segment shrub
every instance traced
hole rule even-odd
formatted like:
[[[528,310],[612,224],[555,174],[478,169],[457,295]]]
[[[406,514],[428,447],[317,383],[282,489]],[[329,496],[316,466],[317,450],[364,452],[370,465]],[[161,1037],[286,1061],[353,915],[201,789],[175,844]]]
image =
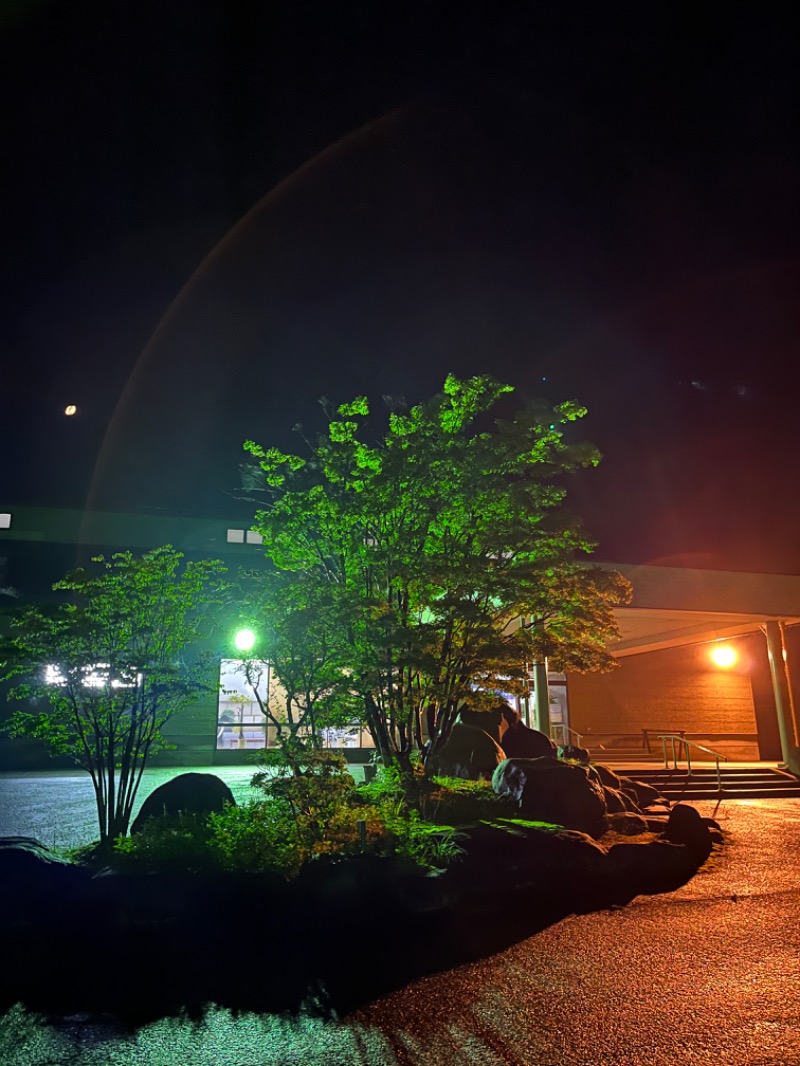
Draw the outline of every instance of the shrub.
[[[208,815],[192,812],[181,812],[175,815],[166,815],[148,819],[137,834],[125,837],[118,837],[114,844],[112,863],[116,868],[127,869],[136,866],[158,871],[185,871],[206,872],[218,867],[219,862],[211,846],[212,832]]]

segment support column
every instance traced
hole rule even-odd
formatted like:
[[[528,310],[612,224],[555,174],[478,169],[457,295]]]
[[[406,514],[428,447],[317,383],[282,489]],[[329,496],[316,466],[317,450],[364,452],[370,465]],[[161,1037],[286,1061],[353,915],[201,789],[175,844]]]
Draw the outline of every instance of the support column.
[[[780,737],[783,762],[794,772],[800,771],[800,760],[798,760],[798,741],[794,717],[792,696],[787,667],[787,655],[783,635],[783,624],[775,619],[765,623],[764,629],[767,641],[768,655]]]
[[[550,714],[547,661],[533,663],[534,687],[534,703],[536,728],[550,738],[551,723]]]

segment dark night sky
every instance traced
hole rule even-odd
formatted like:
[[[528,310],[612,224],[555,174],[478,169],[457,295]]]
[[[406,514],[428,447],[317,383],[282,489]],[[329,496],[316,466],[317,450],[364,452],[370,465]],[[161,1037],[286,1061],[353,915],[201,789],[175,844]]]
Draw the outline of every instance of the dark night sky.
[[[581,430],[606,454],[601,470],[573,480],[570,499],[600,542],[599,557],[620,561],[678,560],[701,565],[800,572],[797,409],[800,266],[798,48],[789,5],[374,3],[117,2],[98,4],[14,0],[0,15],[0,68],[5,102],[2,288],[0,292],[0,511],[24,502],[228,513],[244,437],[288,445],[295,422],[314,423],[316,398],[391,393],[417,400],[437,389],[446,373],[493,373],[528,394],[581,399],[591,411]]]

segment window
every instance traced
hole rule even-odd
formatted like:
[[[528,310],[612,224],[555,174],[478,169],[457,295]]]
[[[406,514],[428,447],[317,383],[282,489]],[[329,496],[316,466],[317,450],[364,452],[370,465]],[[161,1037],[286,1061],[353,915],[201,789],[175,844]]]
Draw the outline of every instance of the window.
[[[263,537],[260,533],[250,530],[246,531],[246,543],[251,544],[263,544]]]
[[[10,513],[0,513],[0,529],[7,529],[11,527],[11,521],[12,517]]]
[[[252,686],[245,675],[242,659],[223,659],[220,664],[220,685],[219,689],[216,750],[250,750],[277,747],[277,728],[262,714]],[[374,746],[368,732],[361,723],[355,721],[350,724],[321,730],[320,739],[325,748],[370,748]],[[262,703],[266,704],[268,694],[278,719],[284,715],[282,691],[267,661],[247,661],[256,672],[251,677]]]
[[[270,727],[261,711],[253,689],[244,674],[241,660],[222,659],[220,666],[220,686],[218,704],[217,740],[217,750],[254,749],[275,745],[267,743],[275,727]],[[257,661],[252,664],[256,672],[254,677],[256,692],[264,703],[267,699],[271,681],[269,662]]]
[[[227,529],[227,543],[244,543],[244,530],[240,529]]]

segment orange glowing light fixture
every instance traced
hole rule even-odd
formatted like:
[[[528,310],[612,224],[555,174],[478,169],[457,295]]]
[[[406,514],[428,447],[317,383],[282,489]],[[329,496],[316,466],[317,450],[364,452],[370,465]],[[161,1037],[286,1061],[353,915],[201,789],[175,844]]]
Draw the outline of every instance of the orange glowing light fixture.
[[[728,668],[732,666],[736,663],[738,657],[736,651],[730,645],[717,645],[710,651],[710,656],[715,665],[721,668]]]

